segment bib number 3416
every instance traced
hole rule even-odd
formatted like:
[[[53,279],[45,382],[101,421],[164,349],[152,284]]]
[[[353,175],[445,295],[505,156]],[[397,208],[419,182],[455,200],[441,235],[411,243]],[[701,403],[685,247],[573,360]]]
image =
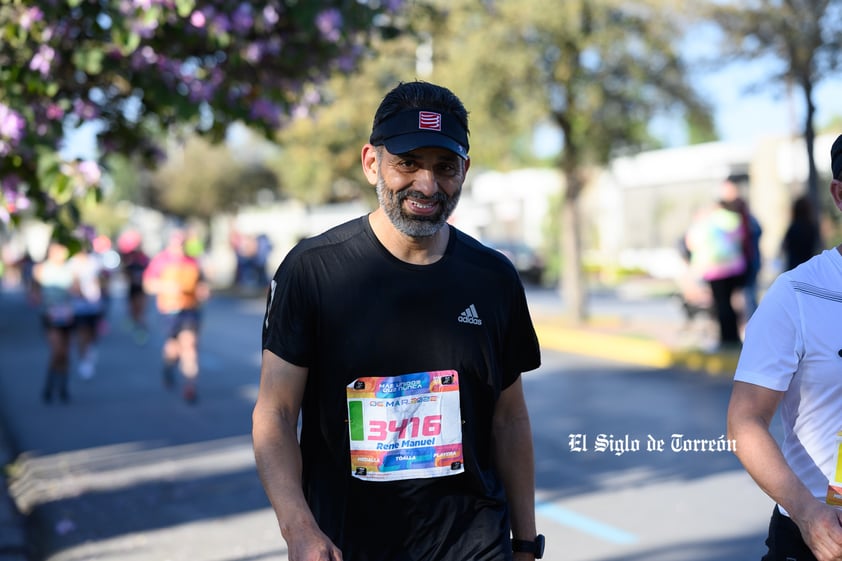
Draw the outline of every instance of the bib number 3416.
[[[382,420],[369,420],[368,435],[368,440],[379,441],[386,440],[389,434],[397,433],[398,438],[416,438],[420,436],[433,437],[441,434],[441,415],[430,415],[422,418],[416,417],[407,418],[403,419],[399,422],[395,420],[386,421]]]

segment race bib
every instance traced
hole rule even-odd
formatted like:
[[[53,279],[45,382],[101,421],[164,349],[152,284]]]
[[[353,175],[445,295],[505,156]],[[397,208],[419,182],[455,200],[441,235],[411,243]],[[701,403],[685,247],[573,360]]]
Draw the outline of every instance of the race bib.
[[[842,431],[839,431],[836,436],[834,455],[834,471],[829,481],[826,498],[826,503],[835,506],[842,506]]]
[[[355,478],[371,481],[389,481],[447,476],[464,472],[462,446],[461,419],[458,372],[452,370],[415,373],[392,377],[360,377],[346,387],[349,424],[351,472]]]

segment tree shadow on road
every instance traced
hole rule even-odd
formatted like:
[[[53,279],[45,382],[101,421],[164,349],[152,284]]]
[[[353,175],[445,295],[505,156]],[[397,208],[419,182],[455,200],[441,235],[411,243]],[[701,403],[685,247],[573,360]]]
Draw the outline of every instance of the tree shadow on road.
[[[566,371],[543,372],[536,376],[525,375],[524,382],[535,436],[536,476],[538,488],[554,491],[557,497],[576,495],[603,489],[612,474],[636,470],[647,475],[636,484],[674,479],[689,480],[727,471],[742,469],[736,457],[730,451],[698,452],[671,450],[673,435],[682,435],[682,446],[685,440],[724,441],[727,404],[731,384],[723,379],[685,371],[649,369],[622,365],[601,367],[586,364]],[[652,441],[662,441],[663,452],[646,448]],[[601,451],[598,447],[600,438],[609,445]],[[628,449],[637,443],[638,449]]]

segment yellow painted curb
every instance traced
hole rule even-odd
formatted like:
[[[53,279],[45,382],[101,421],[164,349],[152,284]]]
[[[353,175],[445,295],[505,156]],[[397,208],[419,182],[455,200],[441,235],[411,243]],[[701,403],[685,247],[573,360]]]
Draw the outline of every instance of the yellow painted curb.
[[[700,350],[673,350],[661,342],[648,338],[614,334],[564,327],[536,321],[535,327],[542,347],[562,352],[596,357],[624,363],[655,368],[682,368],[714,375],[731,376],[735,371],[738,357],[737,353],[707,353]]]

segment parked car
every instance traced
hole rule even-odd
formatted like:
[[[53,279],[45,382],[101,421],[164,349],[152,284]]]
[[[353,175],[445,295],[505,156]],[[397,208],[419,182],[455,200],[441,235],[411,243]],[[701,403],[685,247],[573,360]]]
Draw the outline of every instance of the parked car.
[[[495,240],[483,242],[487,245],[506,255],[515,266],[524,282],[538,285],[542,284],[545,271],[545,263],[542,257],[532,248],[523,242],[508,240]]]

